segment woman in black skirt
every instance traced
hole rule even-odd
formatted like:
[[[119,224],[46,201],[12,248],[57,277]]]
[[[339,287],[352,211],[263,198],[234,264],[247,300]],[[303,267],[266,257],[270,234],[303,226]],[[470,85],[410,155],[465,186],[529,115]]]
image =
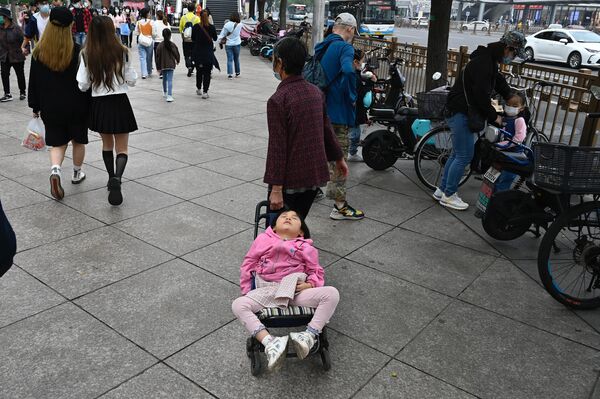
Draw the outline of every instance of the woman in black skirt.
[[[61,169],[68,143],[71,142],[73,147],[73,174],[71,180],[72,184],[80,184],[85,178],[85,174],[81,169],[85,154],[85,146],[88,142],[87,116],[89,111],[89,93],[83,93],[79,90],[76,78],[80,48],[73,40],[71,30],[73,16],[66,7],[57,7],[52,9],[44,34],[34,50],[30,68],[28,102],[33,111],[35,117],[40,117],[44,123],[46,144],[50,146],[50,157],[51,163],[50,186],[51,195],[59,201],[65,196],[61,181]]]
[[[84,46],[77,76],[80,90],[85,91],[91,88],[92,92],[89,116],[89,128],[94,131],[100,133],[103,144],[103,159],[109,176],[108,187],[109,193],[108,200],[111,205],[120,205],[123,200],[121,189],[121,181],[128,158],[128,138],[130,132],[137,130],[137,125],[133,111],[127,95],[128,87],[135,85],[137,75],[130,63],[130,57],[128,49],[122,45],[114,33],[114,26],[111,19],[105,16],[98,16],[93,18],[89,28],[88,35]],[[114,158],[113,149],[116,153],[116,168]]]

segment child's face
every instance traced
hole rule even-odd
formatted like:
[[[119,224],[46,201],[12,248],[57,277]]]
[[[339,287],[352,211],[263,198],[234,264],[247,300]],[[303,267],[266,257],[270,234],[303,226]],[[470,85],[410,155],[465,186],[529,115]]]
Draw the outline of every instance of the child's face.
[[[517,96],[512,96],[514,97],[509,98],[506,103],[509,106],[517,108],[518,108],[520,112],[524,107],[524,105],[521,100],[521,98]]]
[[[301,230],[301,222],[299,217],[297,213],[293,211],[288,211],[282,213],[278,218],[276,222],[275,230],[279,235],[283,234],[290,237],[297,237],[303,235],[303,233]]]
[[[364,61],[364,56],[362,59],[358,60],[355,59],[353,62],[354,68],[357,70],[362,70],[362,65]]]

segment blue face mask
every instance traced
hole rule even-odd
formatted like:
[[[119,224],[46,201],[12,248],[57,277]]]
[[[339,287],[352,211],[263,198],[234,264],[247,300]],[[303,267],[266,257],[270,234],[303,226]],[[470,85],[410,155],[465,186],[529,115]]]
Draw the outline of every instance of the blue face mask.
[[[49,5],[43,5],[42,7],[41,5],[40,12],[43,14],[48,14],[50,13],[50,9]]]
[[[279,81],[283,80],[279,72],[275,71],[275,64],[276,62],[274,58],[273,65],[273,74],[275,78]]]
[[[514,59],[515,58],[508,56],[504,56],[506,57],[503,57],[502,63],[506,65],[509,65]]]
[[[2,24],[3,26],[5,21],[3,16],[0,16],[0,27]]]

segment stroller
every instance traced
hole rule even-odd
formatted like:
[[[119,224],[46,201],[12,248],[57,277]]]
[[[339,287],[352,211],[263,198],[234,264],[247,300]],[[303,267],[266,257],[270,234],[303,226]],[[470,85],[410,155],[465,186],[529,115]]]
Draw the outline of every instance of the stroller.
[[[292,305],[285,309],[273,308],[266,308],[261,310],[257,315],[260,320],[267,329],[278,328],[288,328],[304,326],[308,324],[314,314],[315,309],[306,307],[294,306]],[[251,373],[255,377],[260,374],[262,366],[260,353],[264,351],[264,346],[254,337],[248,337],[246,344],[247,355],[250,359]],[[329,343],[327,337],[327,327],[324,327],[321,333],[317,338],[315,345],[310,351],[309,356],[320,355],[323,365],[323,370],[328,371],[331,367],[331,362],[329,352]],[[263,219],[267,228],[277,214],[269,211],[269,201],[262,201],[257,204],[255,214],[254,237],[258,237],[259,225]],[[295,353],[287,352],[286,357],[297,357]]]

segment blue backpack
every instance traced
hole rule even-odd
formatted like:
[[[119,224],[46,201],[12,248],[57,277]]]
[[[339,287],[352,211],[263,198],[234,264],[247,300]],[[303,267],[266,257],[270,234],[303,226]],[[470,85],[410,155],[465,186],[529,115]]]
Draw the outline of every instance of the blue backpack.
[[[302,74],[305,80],[313,84],[318,87],[323,91],[326,91],[331,82],[328,82],[324,69],[321,63],[321,61],[325,54],[328,48],[334,41],[329,41],[324,47],[318,54],[316,53],[308,59],[304,66]]]

